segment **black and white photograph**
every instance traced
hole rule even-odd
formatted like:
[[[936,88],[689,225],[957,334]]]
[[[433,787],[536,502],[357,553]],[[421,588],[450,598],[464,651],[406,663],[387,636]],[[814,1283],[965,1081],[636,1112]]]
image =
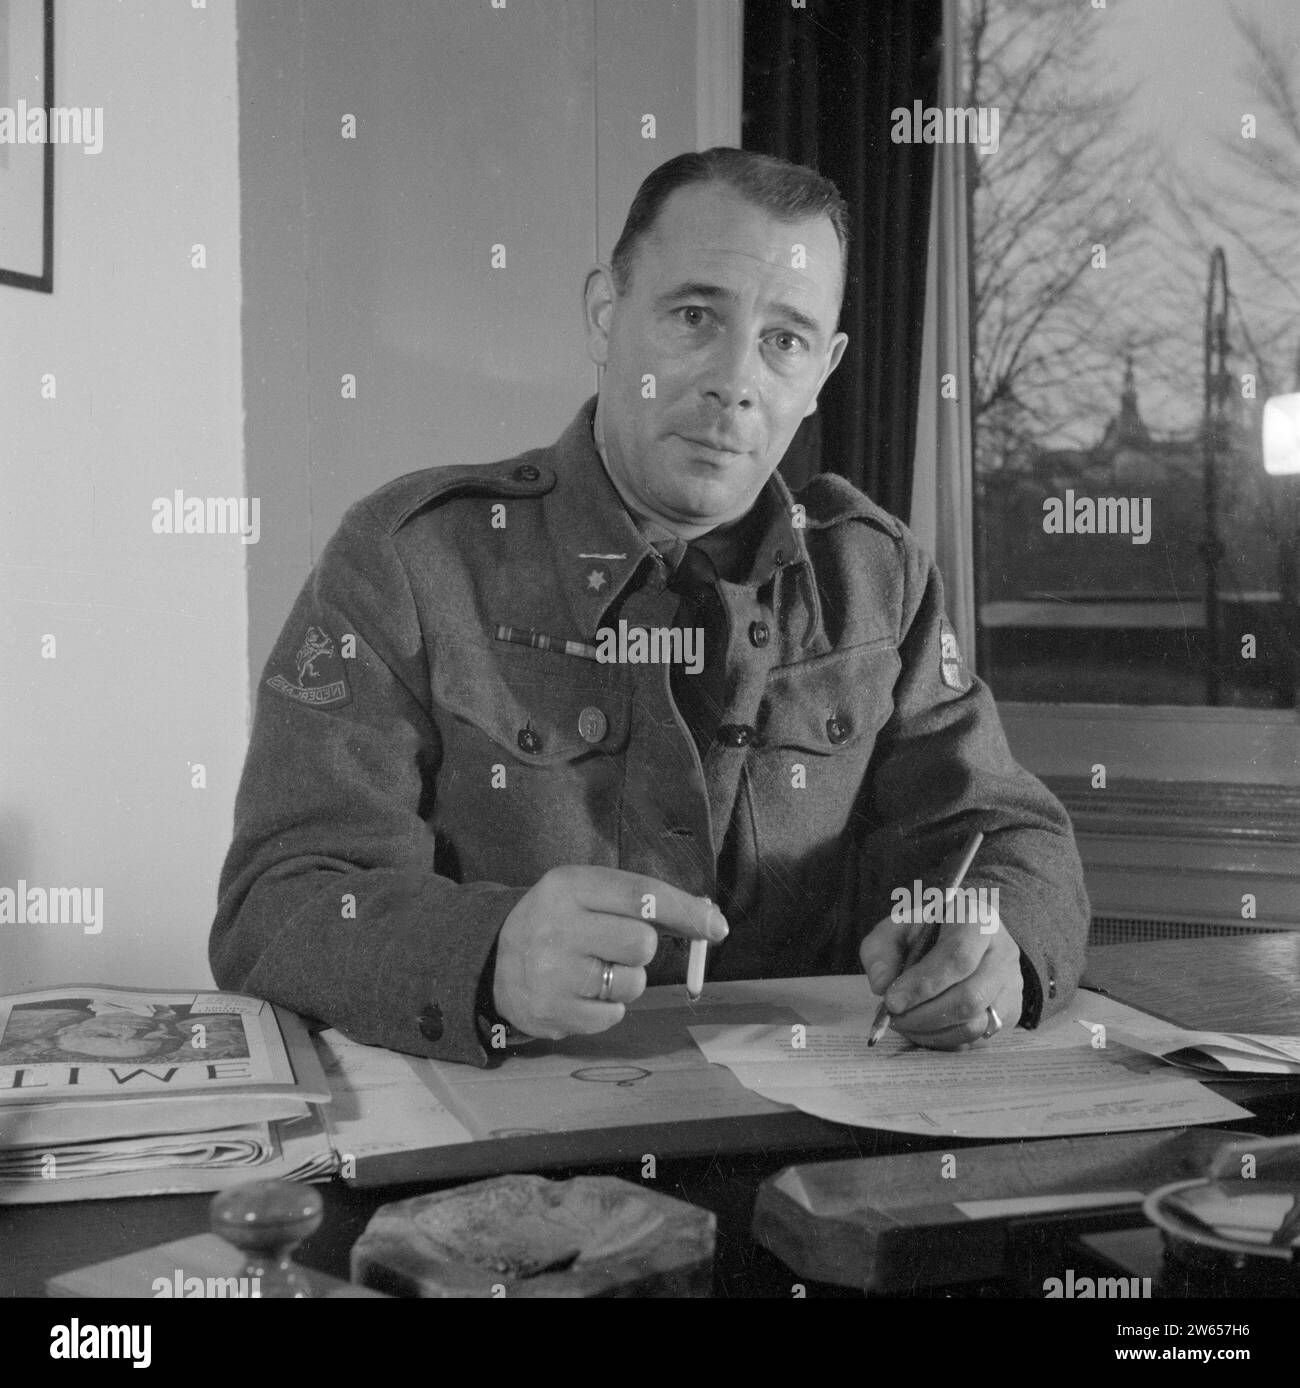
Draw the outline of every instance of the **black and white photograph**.
[[[914,1344],[940,1373],[1064,1350],[1079,1374],[1126,1362],[1288,1364],[1300,1269],[1300,17],[1296,0],[0,0],[0,1298],[29,1302],[5,1343],[15,1369],[75,1359],[189,1368],[198,1317],[210,1366],[376,1373],[428,1345],[422,1301],[707,1300],[770,1305],[726,1365],[762,1369],[761,1333],[809,1334],[810,1299],[838,1336],[867,1301],[886,1371]],[[495,1372],[530,1371],[557,1331],[506,1305],[472,1311],[462,1334],[518,1326]],[[576,1342],[618,1364],[636,1321],[577,1311]],[[368,1301],[325,1311],[162,1307],[177,1300]]]

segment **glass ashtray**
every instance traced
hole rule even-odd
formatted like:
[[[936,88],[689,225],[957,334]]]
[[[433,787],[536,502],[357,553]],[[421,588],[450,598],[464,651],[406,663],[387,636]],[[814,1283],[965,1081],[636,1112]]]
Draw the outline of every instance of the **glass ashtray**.
[[[1239,1281],[1291,1287],[1300,1287],[1300,1184],[1293,1180],[1252,1179],[1204,1177],[1170,1184],[1151,1192],[1142,1205],[1147,1219],[1161,1231],[1167,1272],[1183,1271],[1197,1277],[1228,1275]]]

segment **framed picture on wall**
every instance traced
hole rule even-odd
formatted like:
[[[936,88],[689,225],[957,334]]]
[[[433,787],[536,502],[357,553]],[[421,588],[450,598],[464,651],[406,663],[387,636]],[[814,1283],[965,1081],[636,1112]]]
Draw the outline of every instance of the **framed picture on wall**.
[[[54,145],[47,128],[48,113],[53,104],[54,0],[0,0],[0,284],[50,293],[53,289],[53,197]]]

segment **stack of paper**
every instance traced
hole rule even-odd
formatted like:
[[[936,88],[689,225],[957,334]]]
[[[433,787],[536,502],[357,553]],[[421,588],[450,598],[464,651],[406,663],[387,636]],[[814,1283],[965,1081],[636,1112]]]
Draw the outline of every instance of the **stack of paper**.
[[[1188,1031],[1141,1013],[1113,1020],[1109,1028],[1111,1039],[1171,1063],[1205,1072],[1221,1079],[1235,1075],[1252,1078],[1273,1075],[1300,1075],[1300,1038],[1261,1034]]]
[[[230,993],[165,993],[76,985],[0,999],[0,1203],[21,1203],[210,1189],[257,1177],[287,1176],[306,1179],[331,1173],[335,1164],[316,1106],[330,1100],[328,1084],[304,1027],[296,1017],[259,999]]]

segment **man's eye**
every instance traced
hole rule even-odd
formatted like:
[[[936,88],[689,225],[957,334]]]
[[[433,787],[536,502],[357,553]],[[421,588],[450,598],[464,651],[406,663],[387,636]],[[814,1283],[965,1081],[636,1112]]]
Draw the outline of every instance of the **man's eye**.
[[[804,349],[807,345],[802,338],[795,334],[787,331],[782,331],[773,335],[773,341],[777,344],[780,354],[787,355],[793,355]]]
[[[702,326],[707,316],[707,310],[699,306],[685,306],[676,310],[688,326],[695,327]]]

